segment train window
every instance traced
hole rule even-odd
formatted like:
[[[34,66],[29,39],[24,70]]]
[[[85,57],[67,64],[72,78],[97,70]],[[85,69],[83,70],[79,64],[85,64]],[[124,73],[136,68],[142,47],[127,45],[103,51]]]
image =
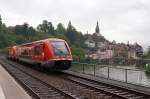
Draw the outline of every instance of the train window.
[[[64,41],[51,41],[51,44],[53,48],[55,55],[69,55],[69,52]]]
[[[28,50],[24,50],[22,53],[22,55],[28,55]]]
[[[34,53],[35,55],[39,55],[40,53],[40,47],[39,46],[35,46],[34,49]]]
[[[22,49],[18,49],[18,53],[17,51],[18,55],[19,55],[23,58],[29,58],[29,49],[23,48]]]

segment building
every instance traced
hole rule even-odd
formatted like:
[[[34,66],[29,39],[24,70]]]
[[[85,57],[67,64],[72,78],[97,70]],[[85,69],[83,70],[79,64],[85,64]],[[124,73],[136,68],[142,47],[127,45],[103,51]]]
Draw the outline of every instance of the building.
[[[133,44],[129,44],[129,41],[127,44],[123,43],[116,43],[116,42],[114,39],[112,42],[107,40],[100,32],[100,27],[99,29],[98,21],[95,29],[95,33],[91,34],[88,34],[87,32],[87,41],[86,39],[85,43],[88,47],[86,57],[90,57],[94,59],[99,59],[99,60],[103,59],[120,58],[133,59],[137,59],[141,58],[141,57],[143,54],[143,48],[137,43]]]

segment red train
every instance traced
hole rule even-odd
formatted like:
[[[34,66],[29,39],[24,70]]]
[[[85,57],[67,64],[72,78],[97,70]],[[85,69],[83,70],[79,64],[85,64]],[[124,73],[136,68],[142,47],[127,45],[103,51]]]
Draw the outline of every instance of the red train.
[[[71,67],[72,57],[71,52],[69,47],[66,41],[61,39],[54,38],[50,38],[48,39],[42,40],[29,43],[19,45],[9,48],[9,53],[8,58],[15,60],[21,61],[32,64],[37,64],[37,66],[44,67],[46,67],[53,70],[64,70],[69,69],[70,65]]]

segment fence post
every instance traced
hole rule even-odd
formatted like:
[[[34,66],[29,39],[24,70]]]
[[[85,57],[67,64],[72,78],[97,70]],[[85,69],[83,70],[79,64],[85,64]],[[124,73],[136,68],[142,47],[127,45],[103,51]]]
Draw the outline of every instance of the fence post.
[[[127,69],[125,69],[125,82],[127,82]]]
[[[83,66],[83,73],[85,73],[84,67],[84,63]]]
[[[94,77],[95,75],[95,63],[94,65]]]
[[[108,67],[108,80],[109,78],[109,72],[110,74],[109,68],[109,64]]]
[[[142,85],[142,71],[140,71],[140,79],[139,80]]]

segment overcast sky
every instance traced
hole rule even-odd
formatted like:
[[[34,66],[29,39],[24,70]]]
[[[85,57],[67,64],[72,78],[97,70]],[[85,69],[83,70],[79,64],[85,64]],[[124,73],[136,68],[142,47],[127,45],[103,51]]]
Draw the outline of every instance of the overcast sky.
[[[55,27],[56,29],[56,27],[59,22],[63,23],[65,27],[67,27],[68,21],[71,20],[73,26],[75,26],[78,31],[83,31],[81,32],[86,33],[86,31],[89,31],[89,33],[93,33],[95,30],[95,28],[97,20],[99,21],[99,25],[101,30],[101,34],[106,37],[109,41],[115,40],[118,42],[122,42],[127,43],[127,40],[128,41],[132,43],[137,42],[143,46],[145,48],[149,46],[150,44],[150,0],[0,0],[0,13],[2,17],[4,24],[5,22],[7,26],[14,26],[17,24],[24,24],[22,23],[27,22],[31,25],[35,27],[39,24],[45,19],[52,22]]]

